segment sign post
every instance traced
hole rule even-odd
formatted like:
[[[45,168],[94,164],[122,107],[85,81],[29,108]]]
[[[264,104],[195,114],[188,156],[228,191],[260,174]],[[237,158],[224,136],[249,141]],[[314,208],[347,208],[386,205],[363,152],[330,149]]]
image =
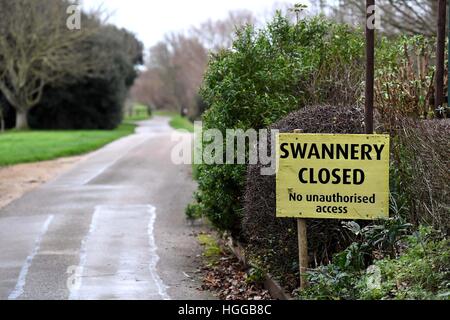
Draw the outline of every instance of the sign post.
[[[366,23],[366,71],[365,104],[365,129],[367,134],[372,134],[374,131],[373,117],[374,113],[373,109],[374,105],[374,56],[375,52],[374,48],[375,38],[375,20],[373,24],[368,23],[373,15],[374,20],[376,16],[374,10],[376,10],[375,4],[375,0],[366,0],[366,12],[367,16]]]
[[[301,219],[297,219],[298,238],[299,256],[299,260],[300,282],[300,289],[306,289],[308,285],[307,275],[307,271],[309,262],[308,250],[307,231],[307,224],[306,219],[299,218]]]
[[[308,266],[307,219],[331,219],[372,220],[389,217],[389,168],[390,146],[389,135],[373,135],[304,134],[300,129],[292,133],[278,134],[276,154],[277,162],[276,189],[276,213],[278,218],[297,218],[298,232],[300,284],[302,289],[307,287],[306,273]]]
[[[306,274],[308,268],[309,260],[308,252],[307,229],[307,224],[306,219],[298,218],[297,221],[298,240],[299,256],[299,265],[300,285],[300,289],[305,289],[308,285]],[[293,132],[297,134],[303,133],[303,130],[297,129]]]
[[[436,113],[439,108],[441,108],[444,102],[444,76],[445,54],[445,40],[446,18],[446,0],[438,0],[438,12],[437,31],[436,66],[436,78],[435,103],[435,107]]]

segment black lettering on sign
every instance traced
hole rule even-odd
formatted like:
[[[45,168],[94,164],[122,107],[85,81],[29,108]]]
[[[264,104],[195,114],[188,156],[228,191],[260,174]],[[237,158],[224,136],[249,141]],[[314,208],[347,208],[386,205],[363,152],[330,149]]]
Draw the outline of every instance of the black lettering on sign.
[[[323,169],[319,171],[319,182],[322,184],[328,184],[330,180],[331,176],[331,175],[330,171],[326,169]]]
[[[330,183],[335,185],[339,184],[350,185],[362,185],[365,180],[365,174],[363,170],[359,169],[331,169],[323,168],[317,171],[313,168],[301,168],[298,175],[299,181],[303,184],[320,184],[324,185]]]
[[[381,160],[381,156],[385,146],[384,144],[382,145],[374,145],[374,148],[377,155],[377,160],[379,161]]]
[[[361,160],[372,160],[371,154],[372,148],[372,146],[367,144],[363,144],[361,147]]]
[[[326,159],[331,160],[381,160],[383,149],[384,151],[385,145],[383,144],[379,145],[361,144],[321,144],[319,145],[315,143],[310,144],[308,143],[282,143],[280,146],[280,159],[286,159],[290,157],[294,159],[313,159],[322,160]],[[376,158],[373,157],[372,152],[375,152]]]
[[[289,157],[289,152],[286,148],[288,145],[288,143],[284,143],[280,145],[280,149],[283,154],[281,156],[280,155],[281,159],[285,159]]]
[[[308,158],[311,159],[311,158],[315,158],[319,159],[320,157],[319,150],[317,146],[317,144],[312,144],[310,150]]]
[[[333,184],[340,184],[341,182],[341,178],[339,174],[340,169],[334,169],[332,172],[332,174],[334,179],[332,183]]]
[[[326,213],[335,214],[347,214],[348,212],[348,211],[347,207],[337,206],[317,206],[316,209],[316,213],[321,213],[328,214]]]
[[[351,147],[351,160],[359,160],[359,149],[360,145],[358,144],[352,144]]]
[[[309,144],[297,144],[291,143],[291,149],[293,158],[299,158],[304,159],[306,155],[306,149],[308,145]]]
[[[353,184],[356,185],[362,185],[364,183],[365,177],[364,171],[359,169],[355,169],[353,173]]]
[[[299,173],[299,179],[301,183],[306,184],[308,183],[308,181],[304,179],[304,173],[308,171],[308,169],[304,168],[300,170]]]
[[[338,144],[337,146],[336,159],[348,159],[348,146],[347,144],[343,146],[344,145]]]
[[[294,193],[290,193],[289,196],[289,201],[301,201],[303,200],[303,196],[300,194]]]
[[[346,185],[350,185],[351,183],[350,178],[351,180],[351,171],[353,170],[349,169],[343,169],[343,184]]]

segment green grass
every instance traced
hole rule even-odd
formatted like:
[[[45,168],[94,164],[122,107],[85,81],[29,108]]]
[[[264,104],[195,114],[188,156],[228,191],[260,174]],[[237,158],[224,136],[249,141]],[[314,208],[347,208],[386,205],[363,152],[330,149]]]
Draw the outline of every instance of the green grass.
[[[125,122],[129,122],[142,121],[150,119],[150,116],[148,112],[147,107],[143,105],[138,104],[134,106],[133,109],[132,115],[125,115],[125,119],[124,120]]]
[[[171,119],[170,124],[174,129],[179,129],[186,130],[190,132],[194,132],[194,124],[188,119],[180,115],[176,115]]]
[[[154,115],[159,116],[170,117],[171,119],[169,123],[171,127],[178,130],[179,129],[186,130],[193,133],[194,131],[194,125],[188,118],[184,117],[182,117],[179,113],[171,111],[163,111],[159,110],[154,112]]]
[[[222,251],[217,241],[212,235],[208,234],[200,234],[197,236],[197,240],[199,243],[203,248],[203,257],[205,258],[209,265],[213,265],[217,263],[220,258],[220,256]]]
[[[95,150],[117,139],[133,133],[136,126],[130,124],[123,124],[115,130],[108,131],[104,130],[57,131],[10,131],[0,135],[0,166],[11,165],[21,163],[26,163],[56,159],[56,158],[79,155]]]
[[[154,112],[154,115],[159,116],[170,117],[172,118],[180,114],[178,113],[173,111],[169,111],[159,110]]]

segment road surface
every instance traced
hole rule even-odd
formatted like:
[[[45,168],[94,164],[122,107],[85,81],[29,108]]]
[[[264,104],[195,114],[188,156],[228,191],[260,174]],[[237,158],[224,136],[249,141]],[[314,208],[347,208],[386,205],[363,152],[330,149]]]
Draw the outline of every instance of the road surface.
[[[196,272],[201,251],[194,235],[194,227],[189,226],[184,217],[184,208],[191,199],[195,186],[191,179],[189,166],[172,164],[170,157],[174,143],[171,138],[173,131],[169,126],[167,118],[157,117],[149,121],[141,122],[135,134],[117,141],[99,150],[65,174],[29,193],[0,210],[0,299],[181,299],[210,299],[209,294],[199,291],[200,281]]]

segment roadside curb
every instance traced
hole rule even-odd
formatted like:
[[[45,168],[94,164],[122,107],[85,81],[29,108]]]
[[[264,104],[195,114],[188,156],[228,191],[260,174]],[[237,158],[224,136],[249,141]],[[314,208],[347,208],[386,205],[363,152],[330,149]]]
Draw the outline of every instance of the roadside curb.
[[[268,290],[272,298],[276,300],[294,300],[292,296],[273,278],[273,276],[267,273],[265,276],[264,286],[266,290]],[[228,241],[226,241],[226,245],[231,251],[238,259],[242,263],[248,267],[252,265],[248,260],[245,254],[245,250],[243,246],[239,242],[235,240],[231,237],[228,237]]]

